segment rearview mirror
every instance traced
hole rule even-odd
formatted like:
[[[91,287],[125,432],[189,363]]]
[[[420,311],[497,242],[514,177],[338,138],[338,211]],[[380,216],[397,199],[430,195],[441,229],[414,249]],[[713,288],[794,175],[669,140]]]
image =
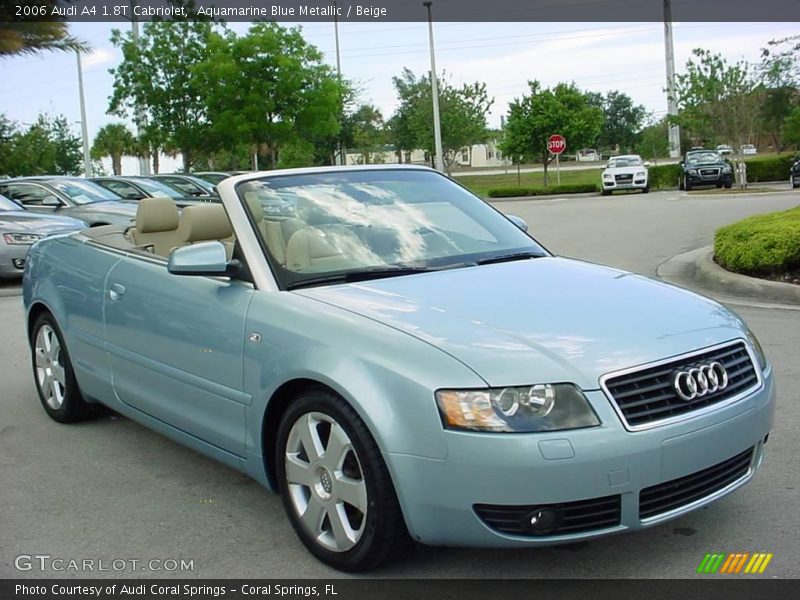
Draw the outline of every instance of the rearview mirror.
[[[518,216],[510,214],[507,215],[507,217],[513,224],[526,233],[528,230],[528,226],[525,220]]]
[[[46,206],[57,207],[61,206],[61,202],[56,196],[52,195],[48,195],[43,198],[41,202],[42,206]]]
[[[242,270],[240,261],[228,261],[224,245],[218,241],[208,241],[178,248],[172,252],[168,264],[168,270],[171,274],[178,275],[211,276],[234,276]]]

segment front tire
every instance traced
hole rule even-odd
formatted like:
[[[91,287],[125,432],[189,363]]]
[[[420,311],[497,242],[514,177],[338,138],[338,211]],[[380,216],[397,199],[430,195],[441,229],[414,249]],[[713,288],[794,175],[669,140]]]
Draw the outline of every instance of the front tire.
[[[85,420],[93,415],[93,407],[82,398],[62,334],[53,316],[48,313],[43,313],[35,321],[30,340],[33,372],[37,392],[44,409],[51,418],[61,423],[71,423]]]
[[[277,434],[276,470],[277,480],[285,509],[296,532],[309,551],[322,561],[342,571],[365,571],[398,558],[407,552],[412,545],[387,468],[377,445],[363,421],[342,398],[322,387],[304,391],[291,404],[281,421]]]
[[[683,189],[686,191],[690,191],[692,190],[692,186],[687,177],[686,179],[685,177],[683,185]]]

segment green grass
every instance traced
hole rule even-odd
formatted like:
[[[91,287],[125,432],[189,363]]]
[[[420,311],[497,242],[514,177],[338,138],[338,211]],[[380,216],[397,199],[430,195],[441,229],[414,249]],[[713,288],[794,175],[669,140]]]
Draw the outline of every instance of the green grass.
[[[454,179],[481,197],[488,197],[489,189],[517,187],[532,188],[544,186],[544,176],[543,172],[521,173],[519,180],[514,169],[509,166],[509,173],[501,175],[471,176],[459,176]],[[561,184],[593,184],[600,185],[602,169],[596,168],[584,170],[561,170]],[[556,186],[557,181],[555,168],[550,168],[548,172],[550,186]]]
[[[753,216],[721,228],[716,231],[714,248],[715,258],[720,265],[732,271],[755,275],[776,275],[800,268],[800,206],[789,210]]]

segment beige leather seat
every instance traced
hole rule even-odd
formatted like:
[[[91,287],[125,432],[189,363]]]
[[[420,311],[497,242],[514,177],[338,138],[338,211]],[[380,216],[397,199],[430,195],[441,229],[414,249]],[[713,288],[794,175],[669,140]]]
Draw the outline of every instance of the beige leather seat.
[[[135,219],[135,226],[127,232],[135,246],[152,246],[154,254],[168,256],[173,248],[182,244],[181,236],[178,232],[179,224],[179,214],[176,204],[171,198],[145,198],[139,202]]]
[[[362,243],[357,236],[345,227],[329,226],[324,228],[308,227],[299,230],[293,234],[289,240],[286,250],[286,268],[297,271],[331,271],[356,267],[382,264],[381,259]]]
[[[180,216],[180,224],[178,230],[181,237],[181,245],[187,245],[207,241],[221,241],[226,247],[229,260],[233,252],[234,243],[227,240],[233,235],[233,228],[222,204],[210,204],[195,205],[187,207],[183,210]]]
[[[265,218],[263,204],[258,194],[254,192],[245,192],[244,197],[246,203],[255,223],[257,231],[261,236],[273,258],[281,265],[286,265],[286,250],[288,241],[295,232],[305,227],[304,223],[295,218],[289,218],[273,219]]]

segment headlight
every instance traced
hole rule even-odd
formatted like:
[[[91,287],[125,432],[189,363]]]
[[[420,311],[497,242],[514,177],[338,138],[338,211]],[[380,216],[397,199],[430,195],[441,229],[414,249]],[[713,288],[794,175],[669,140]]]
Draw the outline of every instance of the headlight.
[[[698,172],[697,169],[689,169],[688,172],[691,175],[697,175]]]
[[[760,343],[752,331],[748,328],[746,332],[746,335],[751,347],[755,354],[760,367],[762,371],[766,369],[767,365],[767,361],[766,356]]]
[[[647,175],[646,171],[641,171],[636,173],[635,177],[639,178],[644,177]]]
[[[532,432],[574,429],[597,426],[599,421],[582,392],[572,384],[541,384],[533,386],[500,388],[481,390],[440,390],[436,392],[436,399],[445,427],[449,429],[475,431],[502,432]]]
[[[614,178],[613,174],[609,174],[605,173],[603,175],[603,179],[612,179]]]
[[[31,245],[43,237],[43,236],[37,234],[19,233],[7,233],[3,235],[5,243],[11,245]]]
[[[722,169],[722,173],[724,174],[728,174],[732,173],[732,168],[729,166],[724,166]]]

